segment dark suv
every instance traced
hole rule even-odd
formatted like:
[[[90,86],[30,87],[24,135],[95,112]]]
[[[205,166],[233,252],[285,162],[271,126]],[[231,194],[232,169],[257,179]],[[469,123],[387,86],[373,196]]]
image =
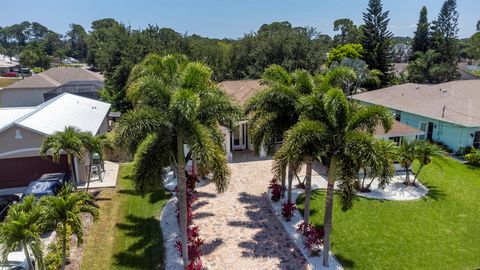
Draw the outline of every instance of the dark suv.
[[[19,196],[13,194],[11,195],[0,195],[0,222],[4,220],[11,205],[15,204],[15,203],[19,202],[20,199]]]

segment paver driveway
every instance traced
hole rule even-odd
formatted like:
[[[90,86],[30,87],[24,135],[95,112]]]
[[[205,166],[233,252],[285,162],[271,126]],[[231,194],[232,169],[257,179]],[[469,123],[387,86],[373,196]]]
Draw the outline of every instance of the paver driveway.
[[[199,226],[201,235],[205,240],[202,258],[207,269],[293,269],[297,270],[309,269],[307,262],[300,252],[289,239],[287,234],[270,209],[265,193],[268,183],[272,176],[270,171],[272,160],[259,160],[255,161],[231,163],[231,183],[228,190],[223,194],[216,194],[214,184],[209,184],[199,188],[199,200],[194,204],[195,218],[195,224]]]

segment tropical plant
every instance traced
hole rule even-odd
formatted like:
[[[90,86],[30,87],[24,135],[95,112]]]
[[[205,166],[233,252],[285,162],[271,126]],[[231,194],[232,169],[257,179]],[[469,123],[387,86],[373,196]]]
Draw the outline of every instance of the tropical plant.
[[[307,95],[312,92],[315,86],[313,79],[307,71],[303,70],[298,70],[290,74],[283,68],[278,65],[271,65],[264,71],[261,81],[265,86],[264,90],[259,92],[250,99],[245,107],[245,113],[251,115],[249,122],[252,142],[257,151],[262,147],[266,148],[267,153],[273,153],[277,143],[283,140],[284,133],[298,121],[298,114],[295,109],[299,99],[303,95]],[[288,201],[291,202],[291,193],[294,167],[294,163],[288,163]],[[286,170],[287,164],[282,164],[277,177],[281,179],[282,186],[285,187]]]
[[[394,162],[397,156],[398,150],[398,146],[393,142],[389,140],[384,140],[378,139],[374,141],[374,152],[377,158],[370,168],[370,174],[371,180],[364,189],[369,190],[371,185],[375,179],[379,180],[378,188],[383,188],[388,185],[395,172]]]
[[[442,81],[442,68],[441,64],[436,63],[440,57],[440,53],[433,50],[428,50],[424,52],[419,51],[415,53],[415,60],[410,63],[407,68],[408,72],[408,79],[412,82],[425,84],[428,83],[437,83]]]
[[[294,211],[298,208],[296,208],[296,203],[284,202],[282,206],[282,216],[287,220],[285,221],[290,221],[292,216],[294,215]]]
[[[324,266],[328,266],[328,262],[330,246],[330,234],[332,226],[333,202],[333,194],[335,181],[340,180],[341,202],[344,210],[352,207],[353,191],[353,181],[358,175],[358,170],[351,165],[354,161],[362,158],[357,151],[360,147],[374,152],[371,142],[372,135],[378,124],[382,124],[385,130],[390,130],[393,121],[391,113],[386,107],[374,106],[363,107],[349,101],[341,90],[333,88],[325,92],[320,92],[303,98],[298,109],[302,112],[301,120],[297,125],[302,125],[306,122],[311,123],[324,128],[316,128],[318,138],[322,140],[321,161],[327,168],[327,174],[328,180],[324,221],[325,231],[323,261]]]
[[[283,188],[278,182],[276,178],[272,179],[268,187],[270,189],[271,195],[271,200],[275,202],[279,201],[281,197],[282,191],[283,193]]]
[[[416,159],[418,159],[419,163],[419,167],[414,177],[412,184],[415,185],[415,182],[418,176],[424,167],[425,166],[431,163],[433,157],[442,157],[445,153],[438,145],[431,143],[427,141],[417,141],[415,145],[415,151]]]
[[[61,270],[65,268],[67,249],[67,237],[70,237],[67,228],[70,228],[72,233],[76,235],[78,240],[76,244],[80,245],[83,241],[83,226],[81,214],[84,213],[90,213],[95,220],[98,215],[98,210],[92,203],[92,198],[90,194],[82,191],[75,191],[73,184],[66,184],[56,196],[46,196],[41,199],[45,207],[44,208],[43,218],[48,225],[57,227],[57,232],[62,240],[62,263]]]
[[[83,146],[88,153],[90,163],[88,167],[87,181],[86,192],[88,192],[91,178],[92,169],[93,155],[98,154],[102,163],[104,159],[104,147],[107,147],[109,143],[107,136],[104,134],[94,136],[89,132],[82,132],[80,135],[82,142]]]
[[[410,184],[410,170],[414,160],[415,160],[416,156],[415,142],[413,141],[409,142],[408,140],[402,140],[402,142],[398,150],[398,161],[400,165],[404,168],[406,174],[405,179],[405,184],[408,185]]]
[[[30,269],[34,269],[33,262],[31,256],[32,254],[39,269],[43,269],[43,259],[42,242],[40,236],[43,233],[44,229],[42,222],[42,208],[38,200],[37,200],[32,196],[27,196],[19,203],[12,206],[9,211],[5,221],[0,226],[0,247],[1,261],[6,262],[9,253],[17,251],[20,247],[24,253]]]
[[[466,154],[465,157],[464,157],[467,162],[469,162],[469,164],[475,167],[480,167],[480,150],[475,148],[473,148],[470,153]]]
[[[79,129],[71,126],[67,126],[69,127],[65,127],[64,131],[58,131],[52,134],[45,137],[42,144],[40,152],[41,156],[51,155],[54,162],[60,162],[62,154],[66,153],[67,157],[68,164],[70,171],[70,176],[74,183],[76,181],[74,172],[73,163],[74,158],[83,159],[83,144],[81,132]]]
[[[140,63],[134,67],[128,80],[128,86],[127,97],[133,105],[134,109],[124,114],[116,128],[116,139],[119,144],[135,152],[134,166],[132,176],[135,185],[135,189],[142,193],[160,188],[165,178],[164,168],[175,164],[178,178],[178,188],[180,216],[180,233],[183,252],[182,257],[185,266],[189,264],[188,259],[186,182],[185,163],[186,165],[185,145],[189,146],[191,154],[186,156],[194,156],[201,175],[212,173],[212,180],[215,184],[218,192],[223,192],[228,188],[229,174],[224,146],[224,137],[220,129],[220,125],[233,129],[235,120],[239,117],[240,111],[226,94],[218,89],[216,85],[211,81],[212,71],[203,64],[187,61],[186,57],[179,55],[170,55],[163,57],[154,54],[150,54]]]

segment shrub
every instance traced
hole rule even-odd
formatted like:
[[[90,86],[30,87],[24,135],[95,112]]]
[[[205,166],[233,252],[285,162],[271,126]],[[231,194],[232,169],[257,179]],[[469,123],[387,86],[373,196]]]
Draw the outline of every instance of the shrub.
[[[268,188],[271,190],[271,200],[275,202],[279,201],[282,193],[282,187],[275,178],[271,180],[271,181]]]
[[[449,146],[444,143],[440,141],[433,141],[433,143],[440,147],[444,152],[448,153],[452,153],[454,152]]]
[[[320,228],[315,227],[314,225],[310,223],[306,224],[307,223],[303,222],[298,225],[296,232],[303,234],[305,236],[304,241],[304,243],[305,247],[309,250],[310,254],[310,256],[319,256],[322,248],[323,243],[324,231],[323,227],[318,227]]]
[[[62,240],[58,233],[56,234],[55,240],[50,243],[48,247],[48,252],[44,259],[45,269],[48,270],[57,270],[61,268],[62,262]],[[68,238],[67,236],[66,251],[66,255],[67,259],[69,257],[70,245],[71,231],[70,227],[67,227],[67,232]]]
[[[199,230],[198,226],[191,226],[187,228],[188,244],[188,255],[190,262],[186,269],[201,269],[202,264],[200,256],[201,256],[201,247],[205,241],[199,237]],[[177,241],[176,244],[177,251],[178,251],[180,256],[182,256],[182,245],[181,241]]]
[[[476,149],[472,149],[470,153],[465,155],[465,159],[469,164],[470,165],[476,167],[480,167],[480,150]]]
[[[187,176],[187,189],[192,190],[194,190],[198,181],[198,176],[196,174],[192,174],[188,173]]]
[[[282,207],[282,216],[288,221],[290,221],[292,216],[293,216],[295,210],[297,209],[295,203],[289,202],[284,202],[283,206]]]

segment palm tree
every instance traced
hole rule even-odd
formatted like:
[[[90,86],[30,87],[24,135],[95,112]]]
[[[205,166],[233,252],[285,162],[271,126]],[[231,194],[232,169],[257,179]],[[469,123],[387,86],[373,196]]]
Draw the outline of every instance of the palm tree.
[[[75,176],[73,165],[73,159],[76,158],[82,159],[83,155],[83,144],[81,135],[81,131],[77,128],[70,126],[65,127],[64,131],[59,131],[45,137],[41,147],[40,153],[42,156],[51,155],[54,162],[59,162],[62,154],[67,153],[67,159],[71,177],[74,183],[77,180]]]
[[[353,189],[353,179],[358,178],[358,170],[351,164],[359,159],[358,153],[367,151],[367,150],[358,151],[358,149],[370,149],[369,151],[373,151],[372,136],[377,124],[381,123],[387,131],[390,129],[393,121],[391,113],[388,109],[380,106],[373,106],[363,107],[348,101],[342,90],[333,88],[325,92],[319,92],[303,99],[298,110],[302,112],[301,121],[314,121],[321,125],[325,126],[323,140],[322,161],[327,167],[327,171],[328,182],[325,207],[324,228],[325,234],[324,238],[323,265],[328,267],[328,262],[330,246],[330,234],[332,226],[333,202],[333,194],[335,181],[340,179],[341,202],[344,209],[349,209],[352,205]]]
[[[92,166],[93,156],[95,153],[99,155],[100,156],[100,160],[103,161],[104,157],[104,152],[103,154],[104,147],[108,144],[108,140],[106,136],[103,134],[94,136],[89,132],[83,132],[79,135],[82,141],[83,146],[87,151],[89,155],[90,164],[88,168],[87,179],[87,183],[86,192],[88,192],[91,178],[90,180],[92,170]]]
[[[32,254],[39,269],[43,269],[43,259],[42,242],[40,236],[43,231],[43,226],[41,222],[42,216],[42,209],[38,201],[32,196],[27,196],[21,201],[23,202],[14,205],[10,208],[6,219],[3,224],[0,225],[0,250],[2,261],[6,261],[9,253],[12,252],[17,251],[20,246],[22,248],[28,263],[30,269],[34,269],[32,259],[30,254]]]
[[[405,180],[405,184],[408,185],[410,184],[410,169],[416,157],[415,141],[410,142],[406,140],[402,140],[402,142],[399,148],[398,153],[398,160],[401,166],[405,169],[406,175]]]
[[[433,83],[437,82],[437,76],[436,74],[439,67],[436,63],[441,54],[433,50],[429,50],[425,52],[419,51],[415,53],[415,60],[408,65],[408,75],[409,79],[413,82],[420,83]]]
[[[371,180],[366,187],[362,184],[363,189],[369,190],[374,180],[378,178],[379,182],[379,187],[382,188],[389,184],[391,179],[395,172],[394,161],[396,159],[398,148],[396,144],[390,140],[376,139],[373,144],[375,152],[373,152],[376,157],[370,165],[370,174]]]
[[[68,234],[67,227],[71,228],[73,234],[77,235],[78,243],[80,245],[83,241],[83,228],[81,216],[82,213],[89,213],[96,219],[98,215],[98,209],[90,203],[92,201],[92,197],[88,193],[81,191],[76,192],[72,184],[68,184],[55,196],[46,196],[41,199],[44,204],[44,215],[43,217],[46,223],[53,226],[57,226],[58,230],[57,231],[61,237],[62,241],[62,270],[65,268],[66,258],[66,246]]]
[[[415,151],[416,157],[419,161],[420,166],[417,172],[414,177],[412,184],[415,185],[415,182],[417,178],[424,166],[430,164],[433,157],[440,157],[444,155],[444,151],[439,147],[438,146],[427,141],[418,141],[415,146]]]
[[[298,121],[298,114],[295,108],[300,97],[311,93],[315,86],[313,79],[307,71],[303,70],[298,70],[290,74],[282,67],[278,65],[272,65],[266,68],[262,76],[261,83],[266,86],[264,90],[259,92],[250,99],[245,107],[245,113],[251,115],[249,122],[252,141],[254,146],[257,150],[264,146],[269,154],[274,152],[276,143],[283,140],[284,133]],[[291,195],[292,183],[294,175],[295,164],[290,162],[288,165],[288,201],[291,202]],[[283,189],[286,185],[286,171],[287,164],[281,164],[277,176],[280,176]]]
[[[134,67],[128,80],[127,98],[133,103],[133,110],[126,113],[118,123],[116,130],[117,142],[135,152],[134,166],[132,175],[135,187],[141,194],[161,187],[165,177],[164,168],[176,163],[178,179],[178,192],[180,219],[180,232],[182,247],[182,255],[184,266],[188,265],[186,181],[185,169],[186,159],[184,144],[188,145],[192,154],[195,158],[200,174],[205,175],[212,172],[212,180],[215,184],[218,192],[223,192],[228,188],[229,174],[224,147],[224,137],[219,128],[220,125],[230,128],[234,128],[234,122],[240,115],[240,111],[226,94],[218,89],[216,85],[211,81],[212,70],[203,64],[188,61],[183,55],[171,55],[163,57],[151,53],[142,62]]]

